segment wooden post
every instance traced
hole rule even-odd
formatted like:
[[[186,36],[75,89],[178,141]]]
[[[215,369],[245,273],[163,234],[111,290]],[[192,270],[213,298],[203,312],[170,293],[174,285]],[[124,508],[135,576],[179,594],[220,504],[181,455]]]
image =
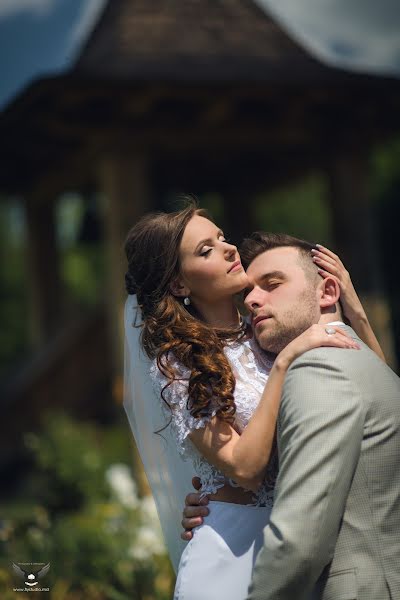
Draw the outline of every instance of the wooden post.
[[[383,292],[379,266],[380,262],[379,249],[375,228],[374,218],[368,186],[368,166],[367,157],[352,154],[335,159],[331,164],[328,172],[330,185],[330,199],[332,214],[334,239],[336,243],[336,248],[349,271],[353,282],[388,361],[391,366],[395,367],[394,349],[389,307]]]
[[[48,340],[60,324],[61,292],[59,266],[59,256],[56,237],[55,210],[55,204],[54,199],[43,199],[33,195],[25,201],[25,208],[27,228],[27,243],[26,252],[27,278],[30,300],[30,335],[32,347],[36,347]]]
[[[124,242],[128,232],[141,215],[152,208],[150,197],[147,164],[146,159],[142,157],[116,153],[110,156],[104,157],[99,164],[99,180],[100,190],[103,195],[103,213],[105,229],[106,262],[107,266],[106,283],[104,294],[107,306],[109,335],[111,343],[113,379],[113,396],[116,403],[121,404],[123,400],[123,365],[124,333],[123,314],[126,297],[125,282],[124,278],[127,266],[124,250]],[[148,485],[136,446],[133,444],[133,456],[135,475],[140,495],[145,495],[149,493]]]
[[[148,177],[147,172],[147,161],[142,157],[116,153],[110,156],[104,157],[99,164],[99,178],[100,190],[103,196],[103,213],[105,229],[105,234],[107,277],[104,293],[108,311],[108,319],[112,350],[116,395],[120,396],[120,376],[122,372],[124,336],[123,331],[123,311],[126,295],[124,280],[127,265],[124,250],[124,242],[129,230],[143,213],[151,208]]]

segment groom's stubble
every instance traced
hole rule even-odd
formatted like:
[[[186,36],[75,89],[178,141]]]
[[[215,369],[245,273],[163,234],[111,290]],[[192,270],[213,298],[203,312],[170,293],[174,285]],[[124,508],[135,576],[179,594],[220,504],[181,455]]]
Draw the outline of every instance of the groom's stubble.
[[[260,346],[266,351],[273,354],[277,354],[282,350],[294,339],[319,320],[320,315],[315,294],[315,287],[310,283],[307,287],[300,292],[286,309],[280,313],[279,310],[272,312],[272,318],[268,320],[267,325],[259,333],[256,329],[255,336]]]

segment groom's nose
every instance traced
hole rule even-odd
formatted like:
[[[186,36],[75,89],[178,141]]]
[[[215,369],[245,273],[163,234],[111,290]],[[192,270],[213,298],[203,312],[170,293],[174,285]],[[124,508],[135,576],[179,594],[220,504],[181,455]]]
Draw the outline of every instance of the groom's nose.
[[[247,309],[251,312],[253,312],[259,308],[263,305],[262,298],[262,291],[255,286],[246,296],[244,300],[244,303]]]

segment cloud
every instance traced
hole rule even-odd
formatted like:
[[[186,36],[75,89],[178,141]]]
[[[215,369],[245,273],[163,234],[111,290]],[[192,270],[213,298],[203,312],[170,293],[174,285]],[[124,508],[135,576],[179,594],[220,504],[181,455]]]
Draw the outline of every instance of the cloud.
[[[52,9],[56,3],[55,0],[0,0],[0,19],[8,17],[21,12],[29,12],[35,15],[42,16],[47,15]]]
[[[312,0],[256,0],[297,42],[305,47],[309,52],[327,63],[341,67],[380,74],[400,74],[399,54],[400,50],[400,6],[397,0],[382,0],[378,3],[374,0]]]
[[[81,14],[73,28],[70,35],[70,44],[71,48],[75,48],[83,43],[92,30],[102,12],[107,0],[85,0],[82,5]]]

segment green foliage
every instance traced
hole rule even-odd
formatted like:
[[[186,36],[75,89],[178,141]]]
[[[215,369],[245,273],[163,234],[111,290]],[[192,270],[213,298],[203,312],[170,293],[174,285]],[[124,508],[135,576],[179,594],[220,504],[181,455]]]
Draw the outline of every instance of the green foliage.
[[[400,137],[392,139],[392,140],[381,145],[374,150],[371,156],[371,186],[372,194],[376,202],[380,203],[383,195],[384,197],[392,187],[394,182],[399,180],[400,174]]]
[[[0,198],[0,379],[29,353],[29,274],[27,238],[22,203],[17,199]],[[80,196],[70,194],[60,199],[57,208],[57,236],[60,254],[60,271],[65,314],[72,314],[78,310],[92,307],[98,304],[104,275],[104,254],[102,245],[99,241],[79,242],[79,231],[84,214],[85,202]]]
[[[224,209],[225,209],[223,197],[217,193],[210,193],[206,194],[203,194],[200,199],[200,206],[205,209],[209,211],[212,217],[216,223],[221,224],[221,226],[225,227],[225,218]]]
[[[381,276],[388,296],[391,312],[391,323],[398,366],[400,362],[400,283],[396,274],[398,270],[398,251],[397,247],[398,225],[400,217],[400,136],[387,144],[376,149],[372,156],[371,167],[372,192],[375,203],[375,211],[378,233],[380,240],[380,246],[378,250],[380,256]]]
[[[21,481],[21,488],[15,498],[2,508],[0,527],[0,598],[19,597],[9,591],[19,584],[10,570],[11,562],[51,562],[51,567],[45,583],[52,591],[52,598],[96,600],[152,600],[165,600],[171,596],[174,578],[162,541],[158,522],[151,499],[138,497],[129,467],[123,462],[129,454],[129,435],[126,427],[100,428],[94,424],[78,422],[62,414],[53,414],[47,418],[42,432],[25,434],[25,445],[33,457],[33,464]]]
[[[98,303],[101,292],[101,283],[104,277],[104,262],[103,251],[99,244],[93,245],[77,244],[69,248],[65,249],[62,255],[61,270],[62,280],[66,290],[67,300],[70,305],[89,307],[94,306]]]
[[[67,304],[73,307],[90,307],[98,304],[99,293],[104,276],[104,256],[102,244],[93,240],[85,242],[80,239],[85,216],[85,210],[89,210],[89,206],[83,197],[78,194],[71,193],[62,195],[57,204],[56,216],[57,230],[57,237],[60,249],[60,263],[61,277],[64,287]],[[94,210],[92,205],[90,210]]]
[[[326,200],[327,196],[326,183],[323,177],[318,175],[312,175],[294,184],[277,189],[272,192],[258,196],[255,201],[253,219],[257,229],[269,231],[287,233],[314,242],[319,242],[330,245],[332,240],[332,235],[330,225],[330,212]]]

